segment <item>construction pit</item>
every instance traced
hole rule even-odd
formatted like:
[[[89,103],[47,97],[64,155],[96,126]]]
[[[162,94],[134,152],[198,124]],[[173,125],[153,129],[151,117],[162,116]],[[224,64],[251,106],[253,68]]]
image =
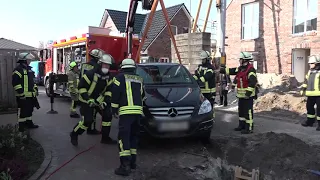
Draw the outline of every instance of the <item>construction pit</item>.
[[[276,180],[294,180],[298,179],[303,180],[313,180],[320,178],[307,170],[317,170],[320,166],[320,153],[319,155],[320,146],[314,146],[307,144],[301,140],[286,134],[278,134],[271,132],[262,134],[258,134],[248,137],[213,137],[211,142],[205,145],[199,142],[187,143],[181,141],[185,140],[172,140],[176,142],[170,142],[166,141],[154,143],[149,143],[147,147],[141,147],[139,159],[140,168],[134,173],[133,179],[138,180],[231,180],[235,179],[235,170],[236,166],[240,166],[250,172],[254,169],[260,172],[259,178],[251,179]],[[151,149],[157,149],[153,154]]]
[[[235,178],[235,169],[240,167],[250,172],[253,170],[259,171],[259,178],[252,178],[248,173],[244,175],[250,180],[258,179],[269,180],[314,180],[320,177],[310,172],[310,170],[314,170],[318,171],[320,166],[320,146],[316,146],[284,133],[279,134],[272,132],[240,137],[233,136],[223,137],[224,136],[212,137],[211,143],[205,145],[199,142],[184,144],[180,142],[157,144],[156,147],[162,153],[157,153],[151,154],[147,152],[145,157],[141,157],[140,162],[150,165],[145,168],[140,168],[135,174],[134,179],[139,180],[239,180],[242,178]],[[261,86],[260,92],[258,98],[255,102],[254,109],[255,113],[267,115],[274,117],[285,117],[295,122],[303,120],[306,112],[305,106],[306,102],[306,97],[299,95],[299,84],[294,77],[289,75],[265,74],[258,74],[258,79]],[[228,94],[230,108],[237,109],[236,91]]]

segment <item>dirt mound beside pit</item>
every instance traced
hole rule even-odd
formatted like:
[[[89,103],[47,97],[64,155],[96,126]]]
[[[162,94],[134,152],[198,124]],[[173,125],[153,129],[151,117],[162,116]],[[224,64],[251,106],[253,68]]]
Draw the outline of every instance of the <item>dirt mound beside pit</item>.
[[[249,170],[259,168],[265,179],[280,179],[278,180],[287,179],[309,179],[307,180],[319,179],[320,178],[306,171],[309,169],[320,170],[320,154],[318,153],[320,149],[318,146],[310,146],[301,140],[285,134],[278,134],[271,132],[264,134],[258,134],[247,139],[243,138],[233,139],[228,141],[224,148],[225,150],[225,157],[229,164],[240,165]]]
[[[268,113],[272,110],[272,115],[278,115],[294,118],[300,117],[304,114],[306,113],[306,98],[300,96],[296,93],[292,92],[293,93],[286,92],[288,93],[276,92],[269,92],[261,96],[255,101],[254,110],[256,112],[263,112]]]

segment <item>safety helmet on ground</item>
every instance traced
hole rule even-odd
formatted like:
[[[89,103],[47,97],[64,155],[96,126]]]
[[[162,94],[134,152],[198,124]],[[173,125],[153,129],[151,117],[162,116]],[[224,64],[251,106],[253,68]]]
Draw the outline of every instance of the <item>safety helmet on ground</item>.
[[[90,51],[89,55],[95,58],[101,58],[103,54],[104,54],[106,53],[102,50],[98,48],[96,49],[94,49]]]
[[[19,61],[30,61],[35,59],[35,56],[30,53],[26,52],[22,52],[24,53],[19,53],[18,60]]]
[[[109,54],[103,54],[101,58],[99,60],[100,63],[104,63],[107,64],[112,65],[113,61],[113,57]]]
[[[121,64],[121,69],[132,68],[136,68],[136,65],[134,60],[129,58],[125,59],[124,59]]]
[[[319,64],[320,62],[320,57],[316,55],[312,55],[308,57],[308,64]]]
[[[204,51],[204,50],[200,52],[200,58],[201,60],[206,59],[210,59],[210,53],[208,51]]]
[[[73,63],[72,61],[69,65],[70,69],[72,69],[77,66],[77,63],[73,61]]]
[[[253,59],[253,57],[251,53],[247,52],[240,52],[240,56],[239,59],[250,61],[254,60]]]

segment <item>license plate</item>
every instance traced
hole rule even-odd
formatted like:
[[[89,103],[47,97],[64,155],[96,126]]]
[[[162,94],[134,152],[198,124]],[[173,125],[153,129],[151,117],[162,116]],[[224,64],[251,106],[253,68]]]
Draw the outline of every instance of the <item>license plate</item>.
[[[160,124],[159,125],[159,131],[179,131],[188,130],[189,128],[189,123],[187,122],[164,122]]]

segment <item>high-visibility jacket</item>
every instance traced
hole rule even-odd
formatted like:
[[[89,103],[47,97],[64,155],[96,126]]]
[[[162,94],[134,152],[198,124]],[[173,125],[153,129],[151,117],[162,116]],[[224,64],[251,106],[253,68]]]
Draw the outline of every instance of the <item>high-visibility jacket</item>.
[[[320,68],[312,68],[314,69],[310,69],[308,73],[306,75],[304,84],[302,86],[305,91],[305,95],[308,96],[320,96],[320,84],[319,80],[320,76]]]
[[[24,64],[19,64],[14,70],[12,76],[12,84],[15,91],[16,98],[17,97],[36,97],[38,89],[38,88],[34,82],[34,72],[32,71],[30,66],[22,65]]]
[[[98,70],[92,69],[94,70],[87,71],[80,80],[78,87],[79,91],[79,101],[83,103],[88,103],[88,100],[92,99],[96,101],[96,103],[100,103],[105,102],[110,105],[111,95],[112,79],[109,78],[109,75],[104,75]]]
[[[68,88],[69,92],[71,95],[72,100],[78,100],[77,93],[78,95],[78,88],[79,78],[79,74],[71,70],[71,71],[68,72]]]
[[[201,92],[204,94],[209,94],[216,93],[216,82],[215,73],[213,69],[214,69],[212,65],[210,64],[207,64],[203,65],[199,65],[196,71],[195,70],[195,75],[193,76],[198,82],[201,81],[204,85],[203,87],[200,83]]]
[[[111,105],[113,114],[125,115],[126,114],[143,114],[143,102],[145,98],[145,94],[143,86],[143,80],[140,76],[136,75],[133,73],[129,73],[125,72],[125,73],[118,74],[114,79],[113,82],[114,82],[112,90],[112,98]]]
[[[80,78],[84,75],[84,73],[88,72],[87,71],[95,69],[96,71],[99,67],[99,66],[97,62],[94,61],[96,60],[91,59],[93,60],[88,61],[90,62],[84,63],[83,63],[81,67],[81,71]]]
[[[236,83],[237,89],[237,97],[240,98],[252,97],[256,96],[256,92],[257,78],[256,71],[254,67],[249,63],[246,67],[241,66],[237,68],[226,68],[226,74],[231,75],[236,75],[235,80],[234,78],[234,83]]]

